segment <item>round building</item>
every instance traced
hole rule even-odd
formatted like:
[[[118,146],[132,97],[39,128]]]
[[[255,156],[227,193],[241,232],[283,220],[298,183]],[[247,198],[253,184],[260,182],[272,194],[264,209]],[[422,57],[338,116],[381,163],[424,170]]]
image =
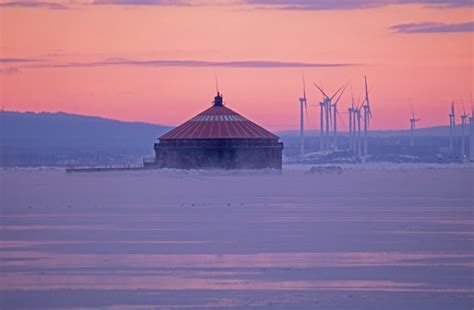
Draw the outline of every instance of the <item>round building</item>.
[[[159,138],[159,142],[153,146],[156,154],[154,165],[160,168],[195,169],[260,169],[269,168],[282,169],[282,157],[283,143],[279,142],[279,137],[223,105],[223,96],[218,92],[211,107],[184,123],[166,133]]]

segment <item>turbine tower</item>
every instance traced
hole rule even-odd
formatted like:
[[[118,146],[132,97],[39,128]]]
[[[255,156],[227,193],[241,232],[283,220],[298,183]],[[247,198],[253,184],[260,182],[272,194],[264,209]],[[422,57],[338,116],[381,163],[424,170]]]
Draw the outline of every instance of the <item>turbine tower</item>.
[[[469,116],[466,112],[465,110],[464,103],[462,103],[463,110],[463,114],[460,116],[461,120],[461,143],[461,160],[464,161],[465,155],[465,127],[467,124],[467,120]]]
[[[320,107],[320,146],[319,151],[324,150],[325,146],[324,135],[324,105],[325,105],[324,101],[319,103]]]
[[[353,107],[352,110],[352,122],[353,126],[352,137],[352,150],[354,154],[357,154],[357,146],[358,142],[357,137],[357,109]]]
[[[363,107],[364,109],[364,157],[368,157],[368,131],[370,119],[372,118],[372,114],[371,112],[368,94],[368,92],[367,79],[365,75],[364,80],[365,78],[365,103]]]
[[[339,117],[341,120],[342,123],[342,119],[337,108],[337,105],[343,94],[348,84],[347,82],[346,84],[340,93],[334,104],[332,105],[333,109],[333,150],[338,150],[337,139],[337,118]]]
[[[449,150],[452,155],[454,152],[454,147],[455,129],[455,113],[454,100],[451,105],[451,108],[449,116],[450,126],[450,131],[449,129],[450,135]]]
[[[362,143],[361,124],[361,117],[362,119],[361,110],[362,106],[355,110],[355,120],[357,120],[357,132],[356,139],[357,155],[360,159],[362,156]]]
[[[307,116],[307,101],[305,89],[305,81],[304,74],[302,74],[303,82],[303,97],[299,98],[300,106],[300,156],[303,157],[304,155],[305,150],[304,145],[305,142],[304,137],[304,117],[306,112],[306,118]]]
[[[473,161],[474,161],[474,107],[472,107],[472,98],[471,101],[471,115],[469,119],[470,121],[470,144],[470,160]]]
[[[344,85],[339,88],[332,96],[328,96],[323,89],[313,82],[316,88],[320,91],[323,96],[323,100],[320,104],[321,110],[320,117],[321,139],[321,145],[323,150],[329,149],[329,138],[334,116],[333,114],[337,115],[337,107],[335,112],[333,112],[333,106],[332,101],[337,94],[344,88]],[[340,99],[340,96],[336,102],[336,106],[339,99]]]
[[[352,152],[360,157],[361,153],[360,150],[361,145],[359,144],[361,143],[360,138],[360,110],[362,106],[362,103],[356,106],[354,106],[354,102],[353,100],[352,107],[352,122],[353,126],[352,135]]]
[[[353,131],[352,124],[352,107],[350,107],[348,108],[349,126],[349,131],[348,135],[349,143],[349,151],[351,151],[352,153],[353,148],[352,143],[353,145],[353,141],[352,132]]]
[[[352,84],[351,86],[351,105],[348,109],[349,123],[349,149],[352,153],[353,149],[354,140],[353,137],[353,133],[355,125],[355,123],[353,126],[353,120],[354,104],[354,100],[352,88]]]
[[[410,147],[413,148],[414,146],[414,138],[416,126],[416,122],[421,120],[415,117],[414,111],[412,106],[411,99],[409,99],[410,107],[411,111],[410,126]]]
[[[326,150],[330,149],[330,142],[329,138],[330,132],[330,122],[331,118],[330,116],[331,100],[327,98],[324,98],[323,100],[325,107],[325,140],[324,138],[325,144],[325,148]]]

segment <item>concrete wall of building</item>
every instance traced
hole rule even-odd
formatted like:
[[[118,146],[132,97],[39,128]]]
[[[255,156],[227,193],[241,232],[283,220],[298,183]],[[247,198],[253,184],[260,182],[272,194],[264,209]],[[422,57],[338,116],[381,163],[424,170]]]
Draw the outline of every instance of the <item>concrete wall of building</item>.
[[[160,168],[195,169],[262,169],[267,168],[282,169],[282,157],[283,143],[272,143],[251,143],[231,144],[222,140],[219,143],[210,143],[206,144],[202,143],[198,146],[193,146],[188,143],[155,143],[156,165]]]

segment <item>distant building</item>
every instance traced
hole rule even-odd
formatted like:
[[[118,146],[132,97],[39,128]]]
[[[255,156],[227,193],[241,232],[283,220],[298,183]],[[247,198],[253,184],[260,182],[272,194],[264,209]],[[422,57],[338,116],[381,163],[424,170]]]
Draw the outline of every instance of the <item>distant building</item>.
[[[218,92],[211,107],[184,123],[161,136],[158,143],[155,143],[154,149],[156,155],[154,165],[159,168],[198,169],[258,169],[269,168],[282,169],[282,157],[283,143],[279,142],[279,137],[224,106],[222,95]]]

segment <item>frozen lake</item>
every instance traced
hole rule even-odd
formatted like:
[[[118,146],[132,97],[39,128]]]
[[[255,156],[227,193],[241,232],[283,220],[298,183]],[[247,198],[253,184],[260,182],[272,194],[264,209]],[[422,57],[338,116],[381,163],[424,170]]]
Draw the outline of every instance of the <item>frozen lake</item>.
[[[474,172],[473,168],[453,169],[395,169],[345,170],[342,175],[308,175],[301,169],[287,169],[281,174],[211,174],[159,172],[124,172],[67,174],[60,170],[1,170],[0,257],[0,309],[76,309],[80,308],[123,309],[474,309],[474,211],[473,200]]]

